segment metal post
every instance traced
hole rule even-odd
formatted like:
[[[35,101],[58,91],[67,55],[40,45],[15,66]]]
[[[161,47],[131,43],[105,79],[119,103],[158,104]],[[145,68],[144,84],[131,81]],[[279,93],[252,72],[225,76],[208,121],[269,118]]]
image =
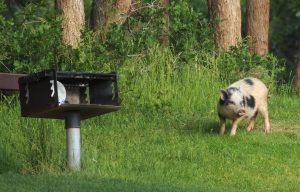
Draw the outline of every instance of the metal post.
[[[72,170],[80,170],[80,113],[77,111],[66,112],[65,125],[67,137],[67,161],[68,167]]]

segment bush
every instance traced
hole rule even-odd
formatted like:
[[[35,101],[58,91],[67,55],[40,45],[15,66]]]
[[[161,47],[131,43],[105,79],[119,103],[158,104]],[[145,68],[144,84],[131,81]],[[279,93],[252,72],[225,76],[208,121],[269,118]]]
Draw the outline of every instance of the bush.
[[[0,28],[1,33],[0,37],[1,41],[0,46],[2,48],[0,60],[3,65],[1,67],[1,71],[32,72],[34,72],[49,68],[56,68],[58,61],[57,59],[61,48],[61,21],[55,18],[55,11],[45,6],[40,6],[36,4],[29,3],[24,7],[16,10],[14,17],[7,19],[0,16],[1,27]]]
[[[279,74],[283,71],[283,68],[279,66],[279,61],[272,55],[267,55],[263,57],[259,56],[255,54],[251,54],[248,50],[247,43],[241,43],[238,47],[233,47],[227,52],[220,52],[216,57],[217,67],[220,72],[220,76],[222,81],[228,82],[229,84],[239,79],[244,78],[250,76],[258,78],[264,81],[273,92],[276,90],[277,82],[277,78]]]
[[[61,18],[57,17],[57,13],[52,9],[48,9],[49,5],[43,1],[39,3],[29,3],[24,6],[17,9],[14,16],[9,19],[0,16],[0,71],[34,72],[50,68],[54,68],[59,70],[78,71],[118,71],[121,66],[129,60],[136,59],[140,57],[147,58],[148,50],[160,45],[158,39],[163,27],[162,16],[164,10],[156,6],[146,6],[131,14],[124,25],[112,25],[104,35],[101,31],[94,32],[88,29],[83,31],[81,44],[77,50],[62,44]],[[212,32],[205,15],[201,12],[197,12],[189,5],[187,1],[178,0],[172,1],[169,8],[170,16],[170,49],[172,54],[176,55],[175,68],[185,65],[201,65],[209,68],[215,73],[219,74],[221,81],[228,84],[240,78],[247,76],[254,76],[262,79],[274,89],[276,84],[277,78],[282,69],[278,67],[278,61],[274,56],[270,55],[263,57],[250,54],[245,43],[233,48],[228,52],[215,53],[211,36]]]

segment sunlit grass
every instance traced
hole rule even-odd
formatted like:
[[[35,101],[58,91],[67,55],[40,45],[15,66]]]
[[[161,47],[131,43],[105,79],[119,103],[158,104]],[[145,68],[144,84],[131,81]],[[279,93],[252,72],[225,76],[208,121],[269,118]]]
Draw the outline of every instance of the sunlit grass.
[[[122,101],[122,109],[117,112],[83,121],[81,125],[82,169],[79,173],[70,173],[66,168],[66,150],[64,121],[26,118],[20,117],[18,98],[14,96],[5,96],[0,106],[0,173],[0,190],[29,191],[39,191],[43,190],[58,191],[80,191],[84,190],[97,191],[100,187],[104,191],[289,191],[299,189],[300,177],[299,170],[300,138],[300,101],[298,97],[272,93],[269,100],[269,111],[273,133],[265,135],[262,128],[262,121],[259,116],[255,130],[250,133],[246,132],[246,121],[241,124],[235,137],[230,137],[228,133],[221,137],[217,133],[218,121],[216,107],[220,89],[226,85],[219,80],[218,71],[212,66],[203,67],[198,59],[193,63],[179,65],[176,57],[167,52],[154,52],[150,56],[141,58],[128,60],[118,71],[120,96]]]

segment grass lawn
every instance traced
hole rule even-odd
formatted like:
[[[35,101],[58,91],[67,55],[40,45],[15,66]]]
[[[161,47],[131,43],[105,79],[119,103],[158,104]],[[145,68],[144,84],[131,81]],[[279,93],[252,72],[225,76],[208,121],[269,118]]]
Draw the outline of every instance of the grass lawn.
[[[242,123],[235,137],[231,137],[227,134],[223,136],[217,135],[215,129],[218,125],[216,116],[210,111],[199,116],[195,114],[189,114],[190,118],[178,119],[174,118],[178,113],[166,114],[162,117],[154,115],[150,121],[145,114],[129,114],[127,121],[122,124],[118,124],[118,117],[126,115],[121,112],[108,115],[107,119],[115,118],[115,123],[111,122],[112,127],[99,127],[103,119],[99,118],[83,121],[82,126],[82,171],[77,173],[71,173],[54,165],[65,160],[64,131],[62,122],[46,120],[25,120],[20,123],[40,125],[46,122],[54,127],[42,127],[47,133],[56,134],[52,129],[57,130],[60,136],[50,142],[61,141],[56,147],[43,146],[46,154],[53,162],[49,161],[33,163],[34,157],[25,157],[19,154],[19,159],[7,152],[6,158],[2,158],[2,173],[0,177],[0,191],[152,191],[293,191],[300,190],[300,165],[299,161],[300,147],[300,101],[295,98],[281,97],[272,97],[269,102],[270,106],[271,123],[273,130],[271,134],[265,135],[262,130],[262,119],[258,118],[256,129],[250,133],[245,132],[246,122]],[[42,161],[44,156],[34,149],[42,146],[32,146],[23,150],[29,150]],[[42,145],[42,141],[30,143],[32,145]],[[17,172],[12,171],[8,168],[18,167]],[[24,164],[32,163],[31,168],[27,168]],[[37,139],[42,139],[48,135],[40,135]],[[18,147],[18,143],[13,146],[5,148]],[[12,162],[7,162],[10,156]],[[53,128],[58,125],[62,128]],[[23,129],[23,134],[28,134]],[[5,170],[3,166],[9,166]]]
[[[215,187],[209,187],[204,185],[200,186],[189,186],[187,187],[157,183],[143,182],[137,182],[128,180],[118,179],[111,179],[90,177],[74,175],[64,176],[27,176],[9,173],[0,175],[0,180],[1,184],[0,189],[2,191],[12,192],[16,191],[20,192],[37,191],[62,191],[66,192],[71,191],[79,192],[84,191],[110,191],[114,192],[123,191],[143,191],[147,192],[156,191],[162,191],[223,191],[223,189]]]
[[[122,101],[122,109],[118,112],[82,121],[81,130],[81,151],[82,171],[75,173],[70,173],[66,168],[66,144],[64,122],[56,120],[21,118],[19,105],[17,97],[2,96],[0,107],[0,191],[223,191],[298,191],[300,187],[300,100],[298,96],[276,95],[271,91],[269,102],[270,121],[273,132],[267,136],[263,133],[261,117],[259,115],[255,130],[250,133],[246,133],[247,122],[241,123],[235,137],[230,137],[228,131],[223,137],[217,134],[218,121],[216,109],[220,88],[227,86],[218,77],[218,70],[213,70],[214,66],[204,67],[200,64],[181,66],[180,70],[172,65],[177,60],[167,55],[153,54],[153,57],[130,60],[119,72],[120,94]],[[219,62],[213,58],[212,62]]]

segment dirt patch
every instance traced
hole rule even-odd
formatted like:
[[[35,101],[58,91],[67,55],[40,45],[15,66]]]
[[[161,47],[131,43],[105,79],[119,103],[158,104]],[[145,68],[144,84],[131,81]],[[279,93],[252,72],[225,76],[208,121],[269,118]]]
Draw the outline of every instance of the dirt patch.
[[[271,127],[273,132],[299,132],[300,134],[300,118],[299,120],[287,121],[273,121],[269,122],[271,123]]]

